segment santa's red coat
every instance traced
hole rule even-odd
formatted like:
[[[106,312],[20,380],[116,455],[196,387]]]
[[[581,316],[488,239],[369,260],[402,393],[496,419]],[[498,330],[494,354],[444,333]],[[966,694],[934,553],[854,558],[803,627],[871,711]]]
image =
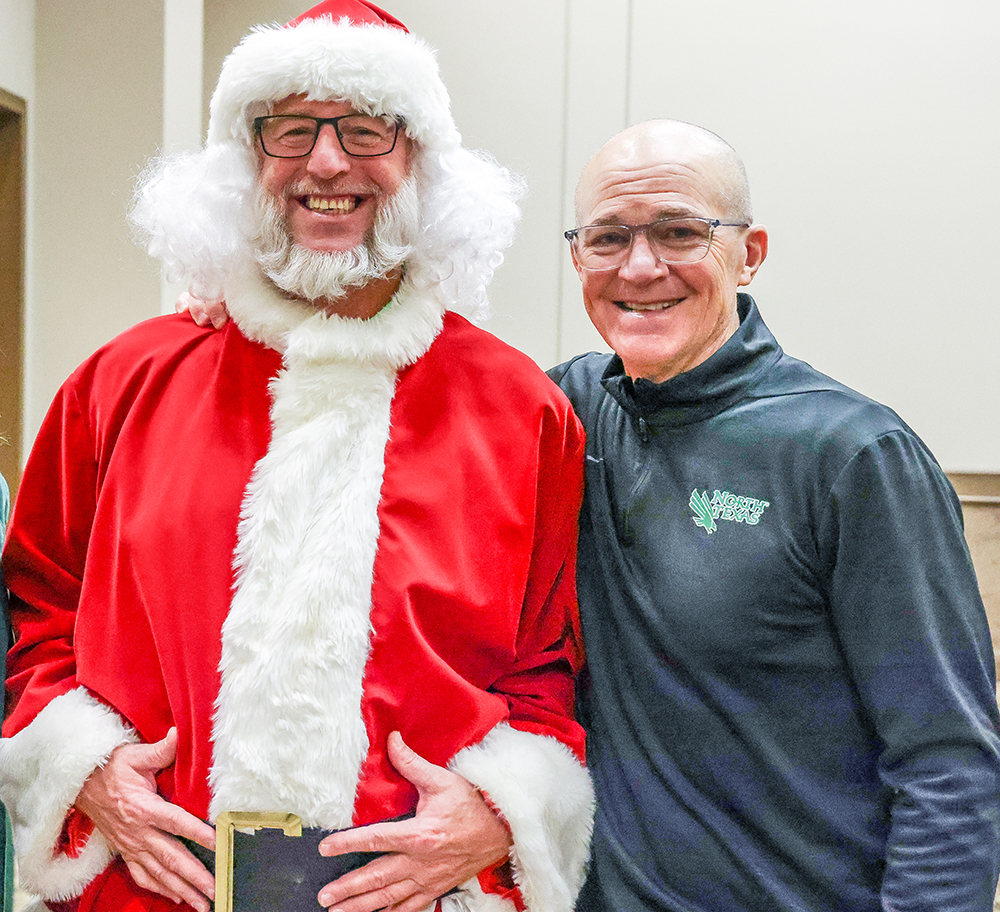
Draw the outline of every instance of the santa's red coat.
[[[278,352],[246,338],[232,323],[221,333],[199,329],[187,317],[166,317],[140,324],[95,354],[62,387],[41,429],[22,480],[4,555],[17,642],[10,655],[7,738],[30,729],[41,711],[72,691],[94,697],[145,742],[178,728],[178,761],[158,777],[162,795],[202,818],[209,817],[212,794],[229,773],[213,769],[213,716],[219,694],[223,628],[233,600],[240,511],[255,512],[247,483],[272,443],[272,383],[284,364]],[[582,430],[563,396],[527,358],[450,312],[426,353],[390,374],[391,400],[370,581],[370,640],[353,724],[367,741],[347,785],[355,795],[349,821],[306,819],[314,825],[365,824],[413,809],[416,792],[385,759],[386,736],[395,729],[426,759],[443,766],[505,724],[539,743],[545,757],[554,738],[582,759],[583,733],[572,717],[573,677],[582,659],[574,593],[575,534],[581,491]],[[292,719],[278,731],[265,717],[261,733],[236,722],[228,737],[287,764],[290,751],[311,751],[314,737]],[[296,573],[354,560],[349,516],[341,540],[325,540]],[[42,872],[33,887],[60,899],[73,876]],[[16,807],[21,758],[15,740],[3,795]],[[266,617],[274,663],[282,665],[283,619]],[[311,686],[292,653],[284,670],[291,694]],[[485,761],[516,771],[520,740]],[[505,805],[489,772],[481,783],[510,819],[531,811]],[[271,525],[278,541],[287,516],[244,519]],[[87,882],[95,895],[101,877],[127,877],[119,864]],[[75,734],[51,744],[53,754],[73,750]],[[338,733],[332,732],[319,753],[339,751]],[[323,817],[323,809],[306,808],[303,817]],[[252,720],[254,705],[239,710]],[[318,543],[304,540],[298,554]]]

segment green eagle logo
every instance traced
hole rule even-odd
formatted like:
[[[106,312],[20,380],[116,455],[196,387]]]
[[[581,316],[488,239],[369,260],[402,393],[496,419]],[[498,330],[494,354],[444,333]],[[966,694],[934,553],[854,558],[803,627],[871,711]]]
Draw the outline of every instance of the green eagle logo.
[[[690,495],[689,506],[695,514],[693,520],[696,525],[705,529],[708,534],[711,534],[718,530],[713,516],[711,504],[706,491],[700,492],[695,488]]]

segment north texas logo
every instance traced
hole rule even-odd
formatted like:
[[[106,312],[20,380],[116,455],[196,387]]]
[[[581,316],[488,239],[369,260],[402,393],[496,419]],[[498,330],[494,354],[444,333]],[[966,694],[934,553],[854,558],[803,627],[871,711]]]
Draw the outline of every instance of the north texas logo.
[[[770,505],[768,501],[763,501],[755,498],[737,495],[727,491],[715,490],[710,500],[706,490],[699,492],[696,487],[692,492],[689,501],[689,506],[695,514],[693,518],[694,523],[711,534],[717,531],[716,519],[739,522],[749,525],[758,525],[762,513]]]

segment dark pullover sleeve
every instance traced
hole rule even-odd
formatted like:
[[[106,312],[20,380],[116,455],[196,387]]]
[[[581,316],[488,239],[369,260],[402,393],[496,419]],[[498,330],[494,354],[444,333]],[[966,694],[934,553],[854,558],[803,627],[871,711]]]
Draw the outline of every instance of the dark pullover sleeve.
[[[836,633],[882,747],[878,768],[890,809],[890,827],[882,889],[882,908],[894,912],[988,912],[992,910],[1000,856],[1000,754],[993,657],[986,618],[964,537],[960,504],[943,473],[921,442],[906,432],[894,430],[855,454],[836,480],[819,529],[819,545],[829,577],[828,589]]]

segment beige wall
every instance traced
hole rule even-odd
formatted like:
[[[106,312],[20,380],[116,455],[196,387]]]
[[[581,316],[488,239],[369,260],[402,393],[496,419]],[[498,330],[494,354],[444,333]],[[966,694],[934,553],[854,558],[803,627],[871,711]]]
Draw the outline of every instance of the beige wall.
[[[247,0],[237,3],[226,0],[203,0],[204,18],[203,107],[203,126],[207,131],[208,113],[208,104],[219,76],[223,60],[253,25],[289,21],[310,6],[308,0]]]
[[[29,158],[34,176],[29,195],[31,222],[29,262],[27,401],[26,410],[29,440],[59,384],[85,356],[119,331],[159,311],[157,272],[131,241],[124,219],[138,165],[155,153],[161,140],[163,7],[158,0],[110,4],[101,0],[36,0],[35,88]]]
[[[34,70],[34,0],[0,0],[0,88],[29,101],[33,94]]]

